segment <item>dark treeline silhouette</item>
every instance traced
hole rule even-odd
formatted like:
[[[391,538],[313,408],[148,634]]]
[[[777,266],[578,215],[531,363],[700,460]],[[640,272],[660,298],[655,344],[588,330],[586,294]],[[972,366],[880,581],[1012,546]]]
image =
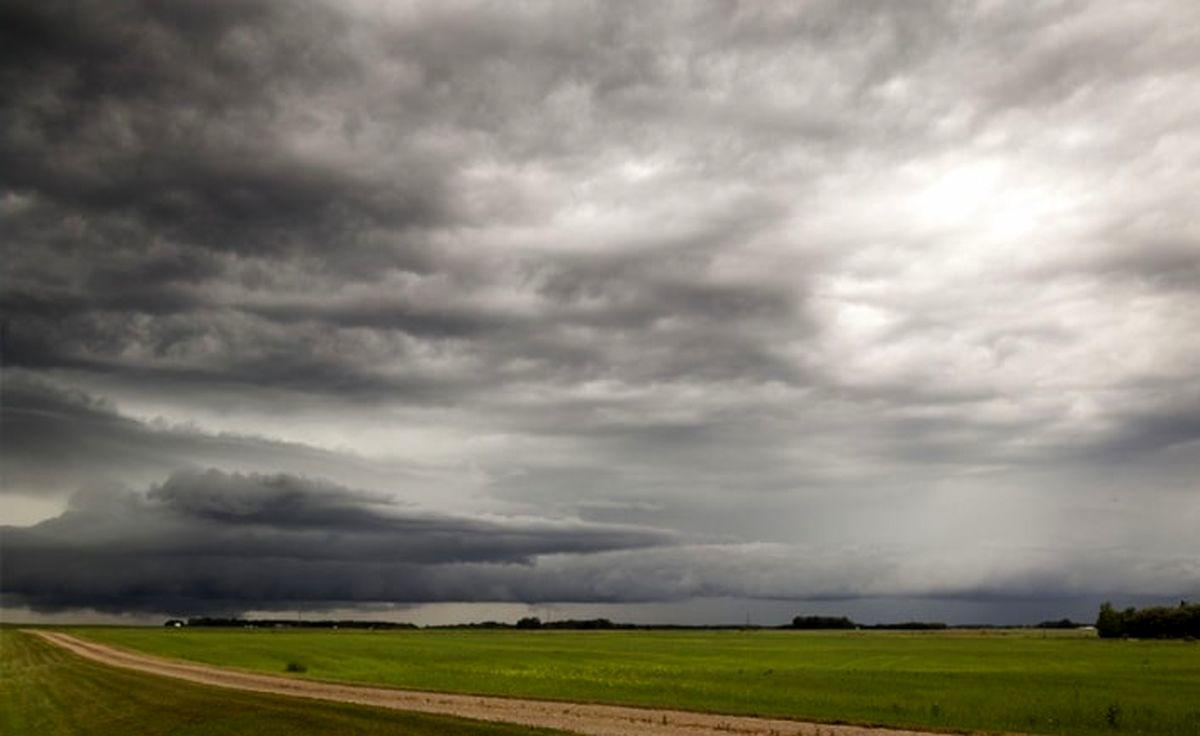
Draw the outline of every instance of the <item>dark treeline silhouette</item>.
[[[637,627],[633,624],[623,623],[616,623],[606,618],[586,619],[570,619],[544,622],[536,617],[525,617],[517,621],[516,628],[529,629],[559,629],[582,630],[601,630],[632,629]]]
[[[891,623],[869,625],[861,626],[862,629],[879,630],[900,630],[909,631],[932,630],[944,630],[950,628],[949,625],[943,622],[932,622],[911,621],[907,622]]]
[[[729,624],[701,625],[679,624],[638,624],[612,621],[606,618],[553,620],[543,621],[535,616],[524,617],[513,623],[490,620],[477,622],[423,626],[419,628],[442,629],[597,630],[701,630],[724,631],[753,630],[859,630],[932,631],[954,629],[1017,629],[1022,628],[1071,629],[1083,626],[1068,619],[1046,621],[1030,626],[1004,626],[985,624],[951,625],[941,622],[914,621],[871,624],[860,624],[845,616],[800,615],[787,624],[780,626]],[[236,617],[194,617],[186,620],[172,619],[165,622],[166,627],[180,626],[222,628],[398,629],[417,629],[417,625],[405,622],[311,619],[252,619]],[[1120,633],[1107,635],[1149,637],[1153,634],[1127,632],[1122,628]],[[1134,608],[1124,612],[1111,612],[1120,618],[1131,616]],[[1199,606],[1189,606],[1194,620]],[[1171,634],[1166,636],[1197,636],[1193,633]],[[1161,610],[1174,612],[1178,609],[1145,609],[1149,611]]]
[[[583,630],[607,630],[644,628],[633,624],[621,623],[616,623],[604,618],[578,620],[572,619],[542,622],[538,617],[525,617],[518,620],[515,624],[491,620],[487,621],[456,624],[435,625],[427,628],[456,629],[464,628],[477,629],[558,629]]]
[[[1062,618],[1064,619],[1044,621],[1036,624],[1034,628],[1045,629],[1074,629],[1086,626],[1088,624],[1077,623],[1068,618]]]
[[[819,616],[796,616],[792,621],[791,628],[809,630],[832,630],[855,629],[859,626],[847,617]]]
[[[674,624],[639,624],[614,622],[606,618],[586,619],[573,619],[542,621],[537,617],[525,617],[518,620],[515,624],[490,620],[489,621],[438,625],[426,627],[437,629],[520,629],[524,630],[539,629],[562,630],[731,630],[773,628],[778,627],[770,627],[735,625],[696,625]]]
[[[196,617],[188,619],[186,625],[190,627],[239,628],[312,628],[385,629],[417,629],[415,624],[382,621],[344,620],[259,619],[228,618],[212,617]],[[176,624],[176,620],[170,620],[166,625],[171,626]]]
[[[1153,607],[1138,609],[1131,607],[1120,612],[1107,602],[1101,606],[1095,627],[1100,637],[1109,638],[1200,638],[1200,604],[1188,604],[1185,600],[1176,607]]]
[[[793,620],[790,628],[805,630],[843,630],[852,629],[875,630],[941,630],[949,628],[947,624],[940,622],[923,622],[915,621],[866,625],[857,623],[847,617],[819,616],[796,616]]]

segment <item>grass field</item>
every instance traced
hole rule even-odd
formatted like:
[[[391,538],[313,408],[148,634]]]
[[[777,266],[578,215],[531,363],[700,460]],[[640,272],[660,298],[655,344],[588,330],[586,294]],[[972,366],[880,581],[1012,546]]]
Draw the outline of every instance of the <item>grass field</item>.
[[[47,736],[83,734],[90,736],[209,736],[233,734],[293,736],[391,735],[428,736],[451,733],[475,736],[552,736],[555,732],[422,715],[211,688],[97,665],[14,629],[0,628],[0,733],[9,736]]]
[[[737,632],[404,631],[192,630],[92,628],[73,631],[100,641],[182,659],[283,674],[288,661],[306,665],[305,677],[434,690],[674,707],[707,711],[936,728],[1074,734],[1134,733],[1195,736],[1200,733],[1200,643],[1104,640],[1074,632]]]

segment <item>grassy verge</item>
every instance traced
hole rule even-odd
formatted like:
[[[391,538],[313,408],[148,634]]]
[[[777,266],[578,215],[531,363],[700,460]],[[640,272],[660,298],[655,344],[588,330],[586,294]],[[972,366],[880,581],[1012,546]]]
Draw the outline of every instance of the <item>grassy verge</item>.
[[[932,728],[1093,735],[1123,733],[1194,736],[1200,732],[1200,643],[1113,641],[1070,633],[955,632],[935,633],[863,632],[628,632],[185,630],[97,628],[75,631],[100,641],[182,659],[282,674],[292,662],[305,668],[292,676],[433,690],[684,708],[703,711]]]
[[[218,734],[253,734],[257,736],[396,735],[420,736],[451,733],[475,736],[552,736],[555,732],[417,714],[212,688],[110,668],[90,662],[12,628],[0,628],[0,733],[13,736],[51,736],[71,734],[94,736],[214,736]]]

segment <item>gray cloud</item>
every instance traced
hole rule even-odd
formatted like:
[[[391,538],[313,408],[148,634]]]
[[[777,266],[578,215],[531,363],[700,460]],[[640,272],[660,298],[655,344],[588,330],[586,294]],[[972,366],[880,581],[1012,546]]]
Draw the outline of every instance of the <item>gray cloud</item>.
[[[388,461],[371,462],[361,456],[293,442],[282,442],[258,436],[226,432],[206,432],[191,424],[141,420],[121,414],[111,404],[86,393],[9,370],[0,391],[0,433],[6,454],[0,476],[9,503],[22,496],[64,499],[77,489],[102,484],[115,487],[129,484],[146,485],[178,470],[216,466],[230,470],[256,471],[281,468],[293,473],[312,474],[331,472],[371,488],[400,488],[430,481],[415,467]]]
[[[96,610],[187,613],[295,606],[327,608],[358,604],[437,602],[515,602],[634,603],[728,597],[799,601],[844,600],[896,596],[1008,601],[1044,597],[1060,599],[1115,592],[1127,595],[1160,596],[1178,590],[1195,593],[1198,572],[1194,558],[1100,549],[1057,551],[1030,547],[1002,554],[983,548],[950,559],[933,549],[904,550],[875,545],[830,549],[806,545],[752,544],[680,544],[676,537],[650,528],[529,519],[468,519],[422,513],[398,507],[377,496],[295,476],[233,475],[210,471],[175,475],[143,495],[80,494],[64,515],[27,528],[4,527],[2,586],[8,603],[45,611],[84,607]]]
[[[576,554],[670,544],[674,536],[654,529],[533,519],[469,519],[420,512],[391,504],[387,499],[319,481],[284,475],[240,475],[211,470],[177,474],[143,494],[81,494],[63,515],[30,527],[3,528],[3,592],[10,600],[40,608],[85,607],[153,611],[204,610],[214,606],[252,606],[292,599],[323,604],[417,600],[432,583],[426,567],[458,564],[527,565],[539,554]],[[459,584],[450,588],[471,599],[491,600],[486,586],[471,594]]]
[[[350,3],[6,3],[0,23],[0,297],[4,328],[5,494],[58,499],[96,477],[115,487],[144,487],[184,467],[320,476],[454,510],[547,513],[667,527],[707,542],[849,547],[871,538],[918,559],[926,542],[945,552],[976,541],[1022,549],[1070,537],[1077,549],[1135,550],[1149,543],[1167,558],[1196,552],[1177,525],[1192,518],[1200,427],[1200,302],[1197,227],[1200,16],[1192,3],[1164,0],[1129,9],[1075,1],[1029,6],[813,2],[798,6],[419,3],[408,11]]]

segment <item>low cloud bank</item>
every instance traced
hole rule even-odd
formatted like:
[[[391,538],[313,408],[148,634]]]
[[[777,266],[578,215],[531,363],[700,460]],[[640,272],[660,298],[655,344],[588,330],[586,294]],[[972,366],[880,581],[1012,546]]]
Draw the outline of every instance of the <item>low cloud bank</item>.
[[[672,533],[646,527],[526,518],[469,518],[423,512],[379,496],[292,475],[239,474],[210,471],[177,473],[145,493],[77,493],[65,514],[30,527],[3,527],[1,589],[10,603],[42,609],[85,607],[113,611],[201,611],[289,601],[334,602],[407,601],[454,598],[486,600],[504,597],[479,578],[442,587],[431,570],[447,566],[528,567],[540,555],[572,555],[644,548],[673,543]]]
[[[0,586],[6,603],[43,611],[88,608],[100,611],[187,613],[420,602],[631,603],[721,596],[781,600],[827,600],[898,596],[988,600],[1052,598],[1116,591],[1148,596],[1200,591],[1200,564],[1193,558],[1141,555],[1120,549],[1059,552],[1050,549],[966,550],[952,557],[937,550],[865,546],[833,549],[779,544],[698,542],[648,527],[527,518],[472,518],[426,513],[372,494],[298,476],[233,474],[212,470],[178,473],[143,493],[82,493],[61,516],[30,527],[4,527],[0,542],[3,564]]]

